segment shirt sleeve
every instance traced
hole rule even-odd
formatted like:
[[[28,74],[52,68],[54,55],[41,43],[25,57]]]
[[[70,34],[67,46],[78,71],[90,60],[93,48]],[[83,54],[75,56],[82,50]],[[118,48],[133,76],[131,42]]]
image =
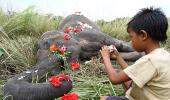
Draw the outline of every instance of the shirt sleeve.
[[[156,70],[155,65],[154,67],[150,59],[148,58],[142,58],[140,59],[133,64],[134,65],[129,66],[125,69],[124,70],[124,71],[127,75],[129,77],[133,80],[133,82],[141,88],[150,80],[156,75]]]

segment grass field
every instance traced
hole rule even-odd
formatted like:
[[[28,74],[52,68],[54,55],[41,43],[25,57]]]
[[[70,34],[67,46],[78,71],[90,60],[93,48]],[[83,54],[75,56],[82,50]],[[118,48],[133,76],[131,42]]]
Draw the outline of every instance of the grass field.
[[[41,15],[37,13],[36,13],[32,7],[29,8],[19,13],[15,13],[11,12],[10,13],[6,13],[1,10],[0,11],[0,47],[5,53],[4,55],[0,57],[0,100],[2,99],[2,88],[4,83],[8,78],[29,68],[36,63],[36,57],[37,45],[36,45],[39,38],[44,32],[52,30],[57,30],[60,22],[64,19],[63,18],[62,16],[45,15]],[[123,96],[124,94],[121,85],[112,85],[108,79],[103,69],[103,65],[97,62],[98,63],[94,63],[84,64],[82,61],[80,70],[71,73],[72,79],[73,77],[75,87],[74,87],[72,91],[77,93],[79,96],[80,100],[98,100],[99,97],[103,95],[116,95]],[[130,18],[119,18],[112,21],[108,22],[107,22],[103,20],[99,20],[95,21],[102,31],[106,33],[115,38],[117,38],[125,41],[129,41],[128,35],[126,31],[126,25]],[[168,37],[167,44],[165,44],[165,46],[169,51],[170,49],[170,29],[168,29]]]

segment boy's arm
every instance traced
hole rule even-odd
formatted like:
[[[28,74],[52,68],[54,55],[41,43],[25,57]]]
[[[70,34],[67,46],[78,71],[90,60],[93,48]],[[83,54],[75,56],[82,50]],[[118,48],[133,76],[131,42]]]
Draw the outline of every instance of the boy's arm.
[[[125,61],[117,50],[114,45],[112,45],[113,49],[112,48],[112,52],[110,56],[110,57],[116,59],[116,62],[120,65],[122,69],[126,69],[124,68],[128,67],[128,65]],[[130,81],[124,82],[122,84],[125,91],[127,91],[129,88],[132,82],[131,79]],[[109,58],[109,60],[110,60],[110,59]]]
[[[106,58],[103,58],[105,66],[106,72],[108,73],[109,77],[109,78],[113,84],[123,83],[122,84],[124,89],[126,92],[129,88],[132,82],[130,78],[129,80],[129,78],[122,70],[114,69],[112,66],[110,59]],[[120,55],[120,58],[117,58],[117,63],[118,61],[121,66],[123,70],[125,68],[129,65],[123,60],[123,59]],[[114,79],[115,76],[116,79]]]
[[[110,80],[113,84],[119,84],[130,80],[130,78],[126,75],[124,71],[117,69],[113,68],[110,60],[110,57],[104,56],[103,55],[103,59],[105,66],[105,68]]]
[[[120,65],[122,69],[126,69],[124,68],[128,67],[128,65],[119,53],[118,53],[116,58],[116,62]],[[122,83],[124,90],[127,91],[130,87],[132,83],[132,80],[129,80],[129,81]]]
[[[124,68],[128,67],[128,65],[119,53],[115,55],[114,53],[111,53],[111,58],[115,58],[116,55],[116,62],[120,65],[122,69],[126,69]]]

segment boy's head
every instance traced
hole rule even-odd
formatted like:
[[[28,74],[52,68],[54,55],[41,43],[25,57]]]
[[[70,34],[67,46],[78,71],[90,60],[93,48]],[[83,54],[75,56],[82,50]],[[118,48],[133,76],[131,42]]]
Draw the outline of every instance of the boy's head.
[[[165,42],[167,38],[167,37],[166,33],[168,28],[168,20],[164,13],[158,8],[155,8],[155,9],[151,7],[152,8],[145,8],[143,9],[135,15],[127,25],[128,25],[127,29],[128,33],[130,29],[131,30],[138,34],[142,34],[143,31],[145,31],[152,40],[160,42]]]

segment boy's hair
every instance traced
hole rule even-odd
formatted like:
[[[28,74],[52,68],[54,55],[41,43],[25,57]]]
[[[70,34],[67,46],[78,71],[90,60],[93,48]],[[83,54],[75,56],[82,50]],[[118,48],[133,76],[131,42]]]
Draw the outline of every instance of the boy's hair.
[[[130,28],[131,29],[135,32],[139,34],[143,33],[140,31],[143,30],[147,32],[150,38],[155,41],[159,41],[163,43],[166,42],[167,37],[166,33],[168,28],[168,20],[164,13],[162,12],[160,8],[153,9],[155,8],[152,7],[148,8],[144,8],[135,15],[127,25],[127,29],[128,33]]]

